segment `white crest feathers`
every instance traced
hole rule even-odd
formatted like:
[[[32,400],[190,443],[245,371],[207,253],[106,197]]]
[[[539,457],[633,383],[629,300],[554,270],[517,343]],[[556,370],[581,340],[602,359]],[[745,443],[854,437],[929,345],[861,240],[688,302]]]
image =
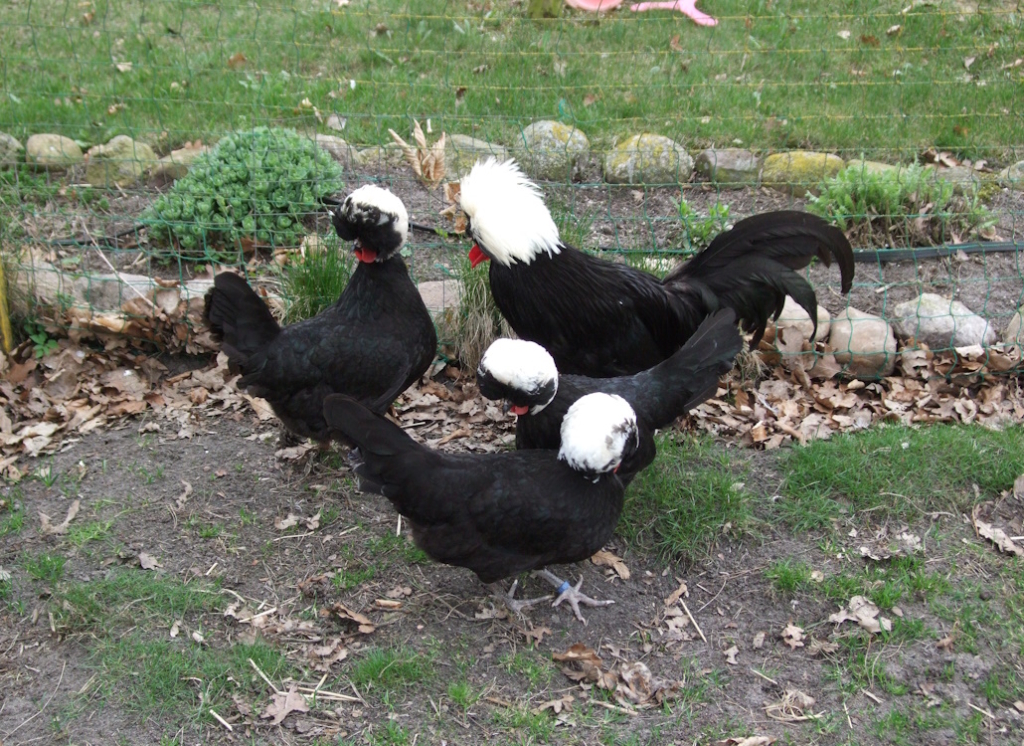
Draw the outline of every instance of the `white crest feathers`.
[[[615,470],[622,461],[628,444],[638,445],[638,432],[636,415],[626,400],[619,396],[602,393],[592,393],[577,400],[567,411],[561,426],[561,446],[558,457],[575,470],[590,473],[603,473]]]
[[[460,193],[460,204],[469,219],[473,236],[487,254],[495,261],[507,266],[515,262],[530,263],[541,251],[553,255],[561,252],[558,230],[542,198],[539,188],[529,180],[512,159],[500,163],[492,157],[476,163],[468,175],[461,180]]]

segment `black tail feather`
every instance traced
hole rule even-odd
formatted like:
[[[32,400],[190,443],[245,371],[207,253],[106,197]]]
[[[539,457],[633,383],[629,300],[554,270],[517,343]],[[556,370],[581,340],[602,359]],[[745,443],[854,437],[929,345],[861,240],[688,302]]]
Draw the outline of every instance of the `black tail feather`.
[[[638,375],[646,379],[637,381],[637,396],[642,398],[638,405],[653,428],[665,427],[677,418],[714,395],[717,391],[719,378],[733,367],[735,357],[743,348],[743,340],[736,326],[736,314],[731,308],[725,308],[707,317],[682,348],[651,370]]]
[[[227,272],[216,275],[214,285],[205,298],[204,318],[232,363],[243,368],[252,356],[264,348],[279,334],[281,329],[266,304],[241,276]]]
[[[842,292],[847,293],[852,286],[854,267],[852,248],[842,231],[818,217],[806,212],[787,210],[754,215],[738,222],[732,229],[717,236],[705,250],[679,267],[666,278],[665,284],[697,282],[707,285],[725,306],[735,309],[745,331],[755,333],[754,345],[760,340],[769,318],[777,318],[783,307],[786,295],[790,295],[816,322],[816,296],[812,287],[795,271],[805,268],[816,257],[829,267],[834,258],[840,270]]]

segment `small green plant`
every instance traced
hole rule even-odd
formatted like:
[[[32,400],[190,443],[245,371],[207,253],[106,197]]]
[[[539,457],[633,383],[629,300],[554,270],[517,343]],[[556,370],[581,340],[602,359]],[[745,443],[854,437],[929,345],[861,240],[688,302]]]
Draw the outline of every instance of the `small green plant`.
[[[296,246],[303,234],[302,218],[318,209],[322,198],[341,189],[341,167],[312,141],[286,129],[259,127],[252,130],[234,133],[223,138],[212,151],[199,157],[185,177],[176,181],[170,191],[158,198],[141,216],[154,239],[175,243],[186,258],[215,260],[223,258],[224,251],[235,253],[243,240],[266,246]]]
[[[803,563],[795,562],[789,559],[782,559],[771,564],[765,571],[765,576],[772,581],[775,588],[784,592],[793,592],[807,585],[810,580],[810,569]]]
[[[288,302],[284,320],[289,323],[312,317],[336,302],[348,283],[355,268],[354,255],[344,247],[336,235],[326,235],[310,246],[302,254],[298,255],[284,268],[282,280],[284,295]]]
[[[66,558],[59,555],[53,555],[44,553],[25,561],[25,568],[31,577],[37,580],[49,583],[54,583],[58,581],[63,577],[64,567],[66,562]]]
[[[26,320],[23,324],[24,333],[28,339],[32,341],[33,345],[33,350],[35,358],[43,358],[56,350],[58,346],[57,340],[49,337],[45,328],[38,322],[30,320]]]
[[[701,216],[685,199],[681,199],[678,208],[679,215],[683,226],[681,241],[681,248],[693,252],[698,252],[704,248],[720,233],[728,227],[730,210],[729,206],[720,202],[716,202],[710,206],[706,216]]]
[[[871,171],[857,167],[848,168],[821,183],[818,196],[810,196],[808,207],[810,211],[832,221],[848,234],[855,245],[907,245],[955,243],[968,236],[985,233],[995,224],[995,217],[982,203],[976,187],[967,187],[963,194],[957,194],[955,185],[950,181],[939,177],[933,169],[914,164],[905,168],[881,171]]]
[[[466,255],[458,255],[453,273],[462,286],[458,308],[447,308],[440,320],[438,333],[442,344],[452,350],[453,356],[460,360],[465,369],[475,371],[481,357],[493,340],[501,336],[510,336],[512,331],[498,309],[491,294],[487,265],[473,269]]]

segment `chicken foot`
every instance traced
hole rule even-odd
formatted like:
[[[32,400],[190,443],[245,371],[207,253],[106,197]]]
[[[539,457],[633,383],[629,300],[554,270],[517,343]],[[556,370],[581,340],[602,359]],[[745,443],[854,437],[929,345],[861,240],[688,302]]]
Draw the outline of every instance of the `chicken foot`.
[[[515,600],[514,595],[518,585],[518,579],[515,579],[507,593],[502,588],[500,583],[492,583],[486,584],[494,596],[502,601],[510,611],[520,618],[523,618],[523,609],[552,598],[551,594],[532,599]]]
[[[552,606],[558,606],[562,601],[566,601],[573,611],[577,619],[586,626],[587,622],[579,610],[579,603],[591,607],[607,606],[613,604],[614,600],[597,600],[579,592],[583,580],[582,575],[574,587],[567,581],[563,580],[546,569],[533,572],[536,577],[544,578],[555,587],[558,595]]]

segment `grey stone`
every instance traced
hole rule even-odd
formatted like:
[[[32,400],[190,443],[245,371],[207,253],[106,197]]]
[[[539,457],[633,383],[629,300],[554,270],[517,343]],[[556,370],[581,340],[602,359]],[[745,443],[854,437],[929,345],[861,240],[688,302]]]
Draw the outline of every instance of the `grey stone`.
[[[462,287],[460,281],[453,279],[426,281],[418,283],[418,289],[426,307],[430,313],[435,315],[441,313],[449,308],[457,308],[460,299]]]
[[[871,174],[869,175],[899,172],[906,169],[900,165],[894,165],[881,162],[861,159],[854,159],[846,162],[845,170],[856,173]]]
[[[660,135],[644,133],[630,137],[610,150],[606,155],[604,162],[604,178],[608,183],[629,184],[639,183],[654,184],[667,184],[684,183],[689,181],[693,166],[693,159],[682,146],[670,139]]]
[[[508,149],[503,146],[460,134],[447,135],[445,151],[446,178],[452,181],[459,180],[469,172],[478,160],[483,160],[492,156],[501,161],[509,159],[510,155]]]
[[[69,168],[78,164],[84,160],[84,155],[80,147],[71,139],[60,135],[52,134],[36,134],[30,136],[25,146],[26,150],[26,161],[40,168],[48,170],[59,170]]]
[[[874,379],[890,375],[895,367],[897,346],[893,330],[885,320],[852,307],[848,308],[832,320],[829,338],[829,346],[834,349],[835,360],[845,367],[843,372],[847,375],[861,379]]]
[[[981,180],[977,173],[971,168],[960,166],[956,166],[934,171],[936,177],[952,184],[954,188],[954,193],[963,195],[975,192],[981,184]]]
[[[997,182],[1000,186],[1015,189],[1019,189],[1024,190],[1024,161],[1020,161],[1009,166],[998,173],[997,178]]]
[[[893,314],[893,323],[897,333],[903,338],[913,337],[918,343],[923,343],[933,350],[938,350],[971,345],[988,345],[997,341],[997,333],[989,322],[972,311],[959,301],[948,299],[933,293],[923,293],[916,298],[896,305]]]
[[[747,185],[756,185],[758,181],[760,165],[758,157],[750,151],[740,148],[708,148],[696,156],[694,167],[696,172],[706,180],[727,188],[741,188]]]
[[[199,156],[206,153],[210,150],[209,146],[201,146],[197,147],[187,147],[172,151],[169,155],[160,158],[150,171],[151,179],[159,183],[168,183],[184,177]]]
[[[339,137],[331,135],[318,133],[313,136],[314,142],[321,148],[329,153],[334,160],[346,167],[351,166],[356,156],[356,150],[343,139]]]
[[[817,187],[822,180],[833,177],[844,167],[845,163],[842,158],[835,155],[810,151],[790,151],[767,156],[764,160],[761,175],[762,184],[782,192],[800,197],[816,192]]]
[[[135,182],[149,169],[157,163],[158,159],[150,146],[144,143],[138,142],[125,135],[118,135],[104,145],[95,146],[88,151],[87,159],[86,180],[91,185],[100,187],[113,186],[127,186]]]
[[[590,144],[585,134],[578,129],[556,121],[545,120],[532,123],[523,130],[519,143],[513,148],[513,152],[525,172],[534,178],[553,181],[571,181],[577,161],[589,152]]]
[[[777,328],[790,327],[795,328],[804,340],[816,342],[816,341],[829,338],[831,319],[829,312],[823,306],[817,305],[817,329],[815,333],[811,319],[807,312],[789,296],[786,296],[783,309],[775,324]],[[810,338],[814,332],[814,339]]]
[[[0,167],[8,165],[13,165],[17,163],[21,160],[21,154],[24,149],[23,145],[14,137],[4,132],[0,132]]]

